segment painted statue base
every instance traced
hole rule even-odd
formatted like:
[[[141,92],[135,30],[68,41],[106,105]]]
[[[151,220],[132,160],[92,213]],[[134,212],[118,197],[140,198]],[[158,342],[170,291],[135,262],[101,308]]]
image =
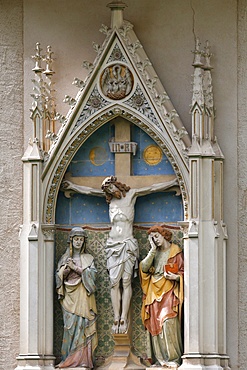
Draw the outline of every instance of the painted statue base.
[[[131,352],[131,346],[129,336],[128,334],[113,334],[113,338],[115,343],[114,354],[110,358],[106,360],[105,364],[97,368],[97,370],[139,370],[146,369],[145,365],[141,364],[140,359]]]

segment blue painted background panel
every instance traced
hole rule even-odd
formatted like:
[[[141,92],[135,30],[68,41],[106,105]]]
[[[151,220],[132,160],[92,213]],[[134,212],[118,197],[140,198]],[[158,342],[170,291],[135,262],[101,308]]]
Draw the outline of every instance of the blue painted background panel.
[[[109,224],[109,209],[107,204],[105,198],[75,194],[70,198],[66,198],[61,191],[58,198],[56,217],[56,223],[61,225],[80,224],[82,223],[87,224],[91,224],[104,223]],[[152,194],[137,198],[135,209],[135,216],[134,223],[144,223],[146,224],[156,222],[160,223],[161,222],[174,223],[183,219],[183,209],[181,196],[176,196],[174,192],[165,192],[161,193]]]
[[[114,154],[110,152],[108,141],[114,135],[113,128],[109,123],[99,129],[93,134],[89,138],[78,151],[72,160],[68,169],[68,170],[74,177],[89,176],[108,176],[109,174],[114,175],[115,173],[115,161]]]
[[[75,155],[68,169],[72,176],[107,176],[115,174],[115,154],[111,153],[108,142],[114,135],[114,126],[109,123],[107,123],[91,136],[83,145]],[[61,225],[82,224],[96,224],[104,223],[109,224],[108,207],[104,198],[75,194],[70,199],[66,198],[62,192],[59,192],[57,201],[56,218],[56,223]],[[135,210],[135,223],[172,222],[176,222],[183,219],[183,208],[181,196],[177,196],[172,192],[163,192],[145,196],[137,199]],[[148,165],[143,158],[143,153],[146,147],[156,144],[148,135],[139,128],[133,125],[131,130],[132,134],[132,140],[138,143],[137,153],[132,158],[132,175],[150,175],[175,174],[166,156],[162,153],[161,162],[156,165]]]
[[[86,224],[97,223],[109,223],[109,209],[107,204],[105,198],[90,196],[79,194],[75,194],[71,200],[71,209],[73,210],[71,214],[71,224],[86,223]]]
[[[109,223],[109,215],[108,206],[104,197],[87,196],[82,194],[75,194],[70,198],[66,198],[63,192],[59,192],[59,194],[56,212],[56,223],[59,224],[64,225],[79,224],[83,223],[87,224],[98,223]]]
[[[138,143],[136,155],[132,157],[132,175],[163,175],[168,174],[170,175],[175,174],[173,169],[169,161],[166,156],[162,153],[162,158],[160,162],[156,165],[150,165],[146,163],[143,157],[144,150],[149,146],[153,145],[157,146],[153,139],[146,134],[146,133],[136,126],[132,126],[132,140]]]
[[[143,223],[148,224],[149,222],[166,223],[174,223],[183,220],[183,208],[181,196],[176,196],[174,192],[162,192],[156,193],[137,198],[135,209],[135,216],[134,223]]]
[[[65,224],[70,225],[70,221],[71,219],[70,215],[71,211],[71,201],[70,203],[71,198],[67,198],[65,197],[63,192],[59,191],[57,200],[56,213],[56,223],[58,224],[67,225]]]

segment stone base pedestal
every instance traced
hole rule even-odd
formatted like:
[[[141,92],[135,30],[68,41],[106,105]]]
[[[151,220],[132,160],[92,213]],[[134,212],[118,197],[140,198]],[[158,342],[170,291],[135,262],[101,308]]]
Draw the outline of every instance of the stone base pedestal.
[[[195,355],[186,355],[182,356],[183,362],[181,366],[180,365],[179,370],[231,370],[228,363],[229,358],[228,356],[216,355],[215,354],[209,355],[193,354]]]
[[[61,370],[89,370],[89,368],[87,367],[78,367],[74,368],[68,367],[70,368],[64,368]],[[58,370],[60,369],[58,368],[57,368]]]
[[[106,360],[105,364],[97,368],[97,370],[137,370],[146,369],[145,365],[141,364],[140,359],[131,352],[131,345],[130,340],[128,334],[113,334],[113,338],[115,343],[114,354],[110,358]]]
[[[177,366],[153,366],[153,365],[149,367],[146,367],[146,370],[153,370],[151,369],[158,370],[172,370],[180,368]]]
[[[171,370],[178,369],[178,365],[177,367],[172,366],[174,367],[170,366],[149,366],[151,367],[146,367],[146,370],[153,370],[151,369],[158,370]]]
[[[55,363],[55,358],[54,356],[24,355],[19,355],[17,358],[18,366],[14,369],[17,370],[55,370],[54,361]]]

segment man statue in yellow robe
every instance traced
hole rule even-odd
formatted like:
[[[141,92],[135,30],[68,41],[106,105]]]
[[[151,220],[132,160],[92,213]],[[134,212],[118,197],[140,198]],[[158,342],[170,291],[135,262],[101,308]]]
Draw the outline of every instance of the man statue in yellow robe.
[[[149,350],[148,356],[152,364],[159,365],[170,368],[176,368],[180,365],[182,352],[181,325],[181,311],[183,299],[183,275],[184,271],[183,254],[181,249],[178,245],[171,243],[172,233],[160,226],[153,226],[148,231],[150,244],[151,248],[148,254],[140,263],[140,270],[141,284],[144,296],[142,308],[142,320],[144,325],[148,332]]]

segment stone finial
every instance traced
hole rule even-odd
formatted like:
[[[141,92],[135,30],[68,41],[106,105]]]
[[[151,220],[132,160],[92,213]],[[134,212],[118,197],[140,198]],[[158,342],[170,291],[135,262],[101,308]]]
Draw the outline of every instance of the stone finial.
[[[112,29],[116,27],[116,28],[120,28],[122,26],[123,22],[123,11],[127,6],[123,1],[119,0],[114,0],[106,6],[111,9],[111,27]]]
[[[31,114],[30,118],[32,119],[33,123],[33,139],[38,139],[37,144],[43,152],[48,152],[50,145],[46,132],[48,130],[52,133],[54,130],[54,124],[56,112],[56,107],[54,93],[55,91],[53,87],[52,75],[55,73],[52,69],[52,64],[53,60],[52,55],[51,46],[47,46],[47,51],[45,56],[41,55],[42,50],[38,41],[35,48],[35,55],[31,57],[35,60],[35,67],[32,69],[35,73],[35,77],[36,78],[32,79],[34,93],[31,95],[33,99],[32,103]],[[46,69],[42,68],[42,61],[46,62]]]
[[[51,46],[47,46],[47,51],[45,56],[42,60],[46,62],[46,68],[44,72],[43,73],[48,76],[49,75],[53,75],[55,73],[52,69],[52,63],[54,59],[52,58],[52,54],[54,54],[51,50]]]
[[[206,41],[206,46],[205,46],[203,55],[204,57],[204,63],[203,70],[204,68],[203,84],[204,98],[205,106],[205,112],[207,116],[208,125],[207,123],[208,131],[209,138],[212,142],[214,138],[214,120],[215,116],[214,99],[213,92],[212,77],[211,73],[212,67],[210,63],[210,59],[212,55],[210,51],[209,41]]]
[[[201,46],[199,38],[197,37],[195,41],[195,50],[193,51],[194,55],[194,59],[193,64],[194,67],[199,67],[203,66],[203,63],[201,61],[202,51],[200,49],[200,44]]]
[[[32,70],[36,73],[41,73],[43,70],[42,66],[41,68],[41,63],[43,58],[41,54],[42,48],[41,50],[40,44],[38,41],[36,44],[35,51],[35,55],[31,58],[35,60],[35,66]]]
[[[195,38],[195,50],[193,51],[194,57],[193,65],[194,69],[193,80],[192,86],[193,84],[192,108],[193,109],[196,103],[198,107],[202,107],[204,103],[203,86],[203,64],[201,60],[202,56],[202,52],[200,49],[200,43],[199,38]]]
[[[203,70],[211,70],[212,68],[211,63],[210,65],[210,61],[212,54],[211,52],[210,54],[210,47],[209,42],[207,39],[206,44],[204,50],[204,51],[203,55],[205,60],[203,68],[205,69]]]

